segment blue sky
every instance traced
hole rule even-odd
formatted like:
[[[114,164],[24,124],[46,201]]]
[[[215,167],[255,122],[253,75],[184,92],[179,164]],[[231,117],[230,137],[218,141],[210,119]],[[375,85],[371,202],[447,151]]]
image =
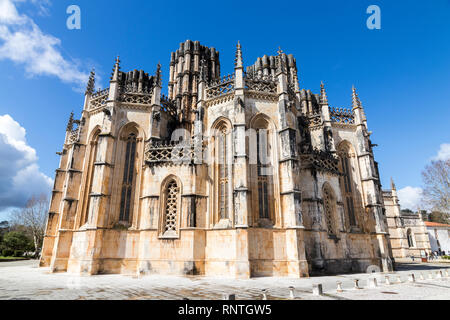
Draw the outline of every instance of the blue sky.
[[[0,135],[3,139],[0,148],[0,220],[10,208],[23,203],[29,194],[48,189],[60,160],[54,152],[61,151],[68,117],[73,109],[79,117],[84,98],[82,92],[86,75],[93,66],[101,79],[99,84],[106,87],[116,54],[121,56],[122,70],[138,68],[153,73],[159,60],[162,64],[164,87],[167,83],[170,54],[186,39],[197,40],[220,51],[222,74],[232,73],[235,47],[239,39],[242,45],[245,65],[253,64],[256,58],[265,54],[275,54],[279,46],[296,57],[300,74],[300,87],[319,92],[321,79],[325,82],[330,104],[334,107],[349,107],[351,103],[351,86],[355,85],[365,108],[374,144],[378,144],[374,155],[379,163],[383,187],[388,189],[390,176],[394,177],[405,207],[416,205],[421,185],[421,170],[434,157],[448,158],[450,151],[450,107],[450,0],[416,1],[371,1],[357,0],[335,1],[225,1],[221,2],[203,1],[29,0],[0,0],[0,54]],[[81,30],[69,30],[66,26],[66,9],[71,3],[81,7]],[[373,3],[381,8],[381,30],[368,30],[366,8]]]

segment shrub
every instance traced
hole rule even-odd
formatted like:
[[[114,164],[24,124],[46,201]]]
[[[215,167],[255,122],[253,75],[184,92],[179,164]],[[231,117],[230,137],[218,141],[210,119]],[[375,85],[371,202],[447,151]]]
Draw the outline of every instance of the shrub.
[[[2,253],[2,256],[7,257],[13,256],[14,252],[13,250],[9,249],[3,249],[1,253]]]
[[[24,251],[20,250],[15,250],[14,253],[14,257],[23,257],[24,253]]]
[[[3,245],[8,249],[10,249],[14,251],[17,250],[25,252],[25,251],[34,250],[34,245],[32,240],[23,233],[19,232],[15,231],[17,232],[10,232],[5,235],[3,241]]]

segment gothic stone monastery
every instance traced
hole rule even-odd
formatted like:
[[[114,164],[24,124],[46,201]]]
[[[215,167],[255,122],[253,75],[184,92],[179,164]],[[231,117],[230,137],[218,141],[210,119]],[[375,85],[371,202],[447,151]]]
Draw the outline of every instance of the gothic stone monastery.
[[[296,58],[279,50],[277,55],[259,57],[253,65],[244,68],[241,45],[237,45],[234,73],[221,77],[218,50],[187,40],[171,55],[168,95],[161,95],[161,69],[159,64],[154,75],[136,70],[124,73],[117,58],[108,89],[94,91],[95,75],[91,72],[80,121],[70,117],[60,161],[56,174],[41,262],[53,271],[92,275],[105,273],[202,275],[244,278],[260,276],[285,276],[294,277],[363,271],[374,265],[385,271],[392,269],[392,257],[377,163],[374,159],[365,113],[354,87],[351,109],[330,107],[324,84],[317,95],[299,85]]]

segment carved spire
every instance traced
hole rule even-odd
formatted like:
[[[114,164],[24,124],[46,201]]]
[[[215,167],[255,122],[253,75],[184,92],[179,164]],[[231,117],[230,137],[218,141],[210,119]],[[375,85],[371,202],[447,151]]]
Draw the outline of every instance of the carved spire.
[[[86,95],[88,94],[92,94],[94,92],[95,88],[95,69],[93,68],[90,73],[89,79],[87,85],[85,93]]]
[[[113,70],[112,82],[113,81],[118,81],[120,69],[120,61],[119,56],[117,56]]]
[[[391,190],[396,190],[396,187],[393,179],[391,176]]]
[[[242,68],[243,66],[243,62],[241,46],[240,42],[238,41],[236,52],[235,65],[236,68]]]
[[[162,80],[161,65],[159,61],[157,66],[156,73],[156,85],[160,87],[162,87]]]
[[[328,104],[327,94],[326,91],[323,81],[321,81],[321,86],[320,103],[323,104]]]
[[[277,59],[277,73],[286,73],[287,71],[287,67],[286,54],[282,51],[281,47],[279,47]]]
[[[70,115],[70,116],[67,126],[66,130],[67,132],[71,132],[73,129],[74,119],[74,115],[73,110]]]
[[[352,89],[352,105],[353,109],[361,108],[360,107],[360,103],[358,95],[356,91],[356,89],[353,84]]]

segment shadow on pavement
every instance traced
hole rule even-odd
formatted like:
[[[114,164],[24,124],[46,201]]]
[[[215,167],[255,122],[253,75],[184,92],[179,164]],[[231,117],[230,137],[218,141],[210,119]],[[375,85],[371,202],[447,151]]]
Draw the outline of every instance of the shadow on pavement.
[[[422,271],[445,269],[450,268],[450,265],[445,264],[441,265],[434,264],[420,263],[403,263],[397,262],[396,265],[396,271],[417,271],[424,270]]]

